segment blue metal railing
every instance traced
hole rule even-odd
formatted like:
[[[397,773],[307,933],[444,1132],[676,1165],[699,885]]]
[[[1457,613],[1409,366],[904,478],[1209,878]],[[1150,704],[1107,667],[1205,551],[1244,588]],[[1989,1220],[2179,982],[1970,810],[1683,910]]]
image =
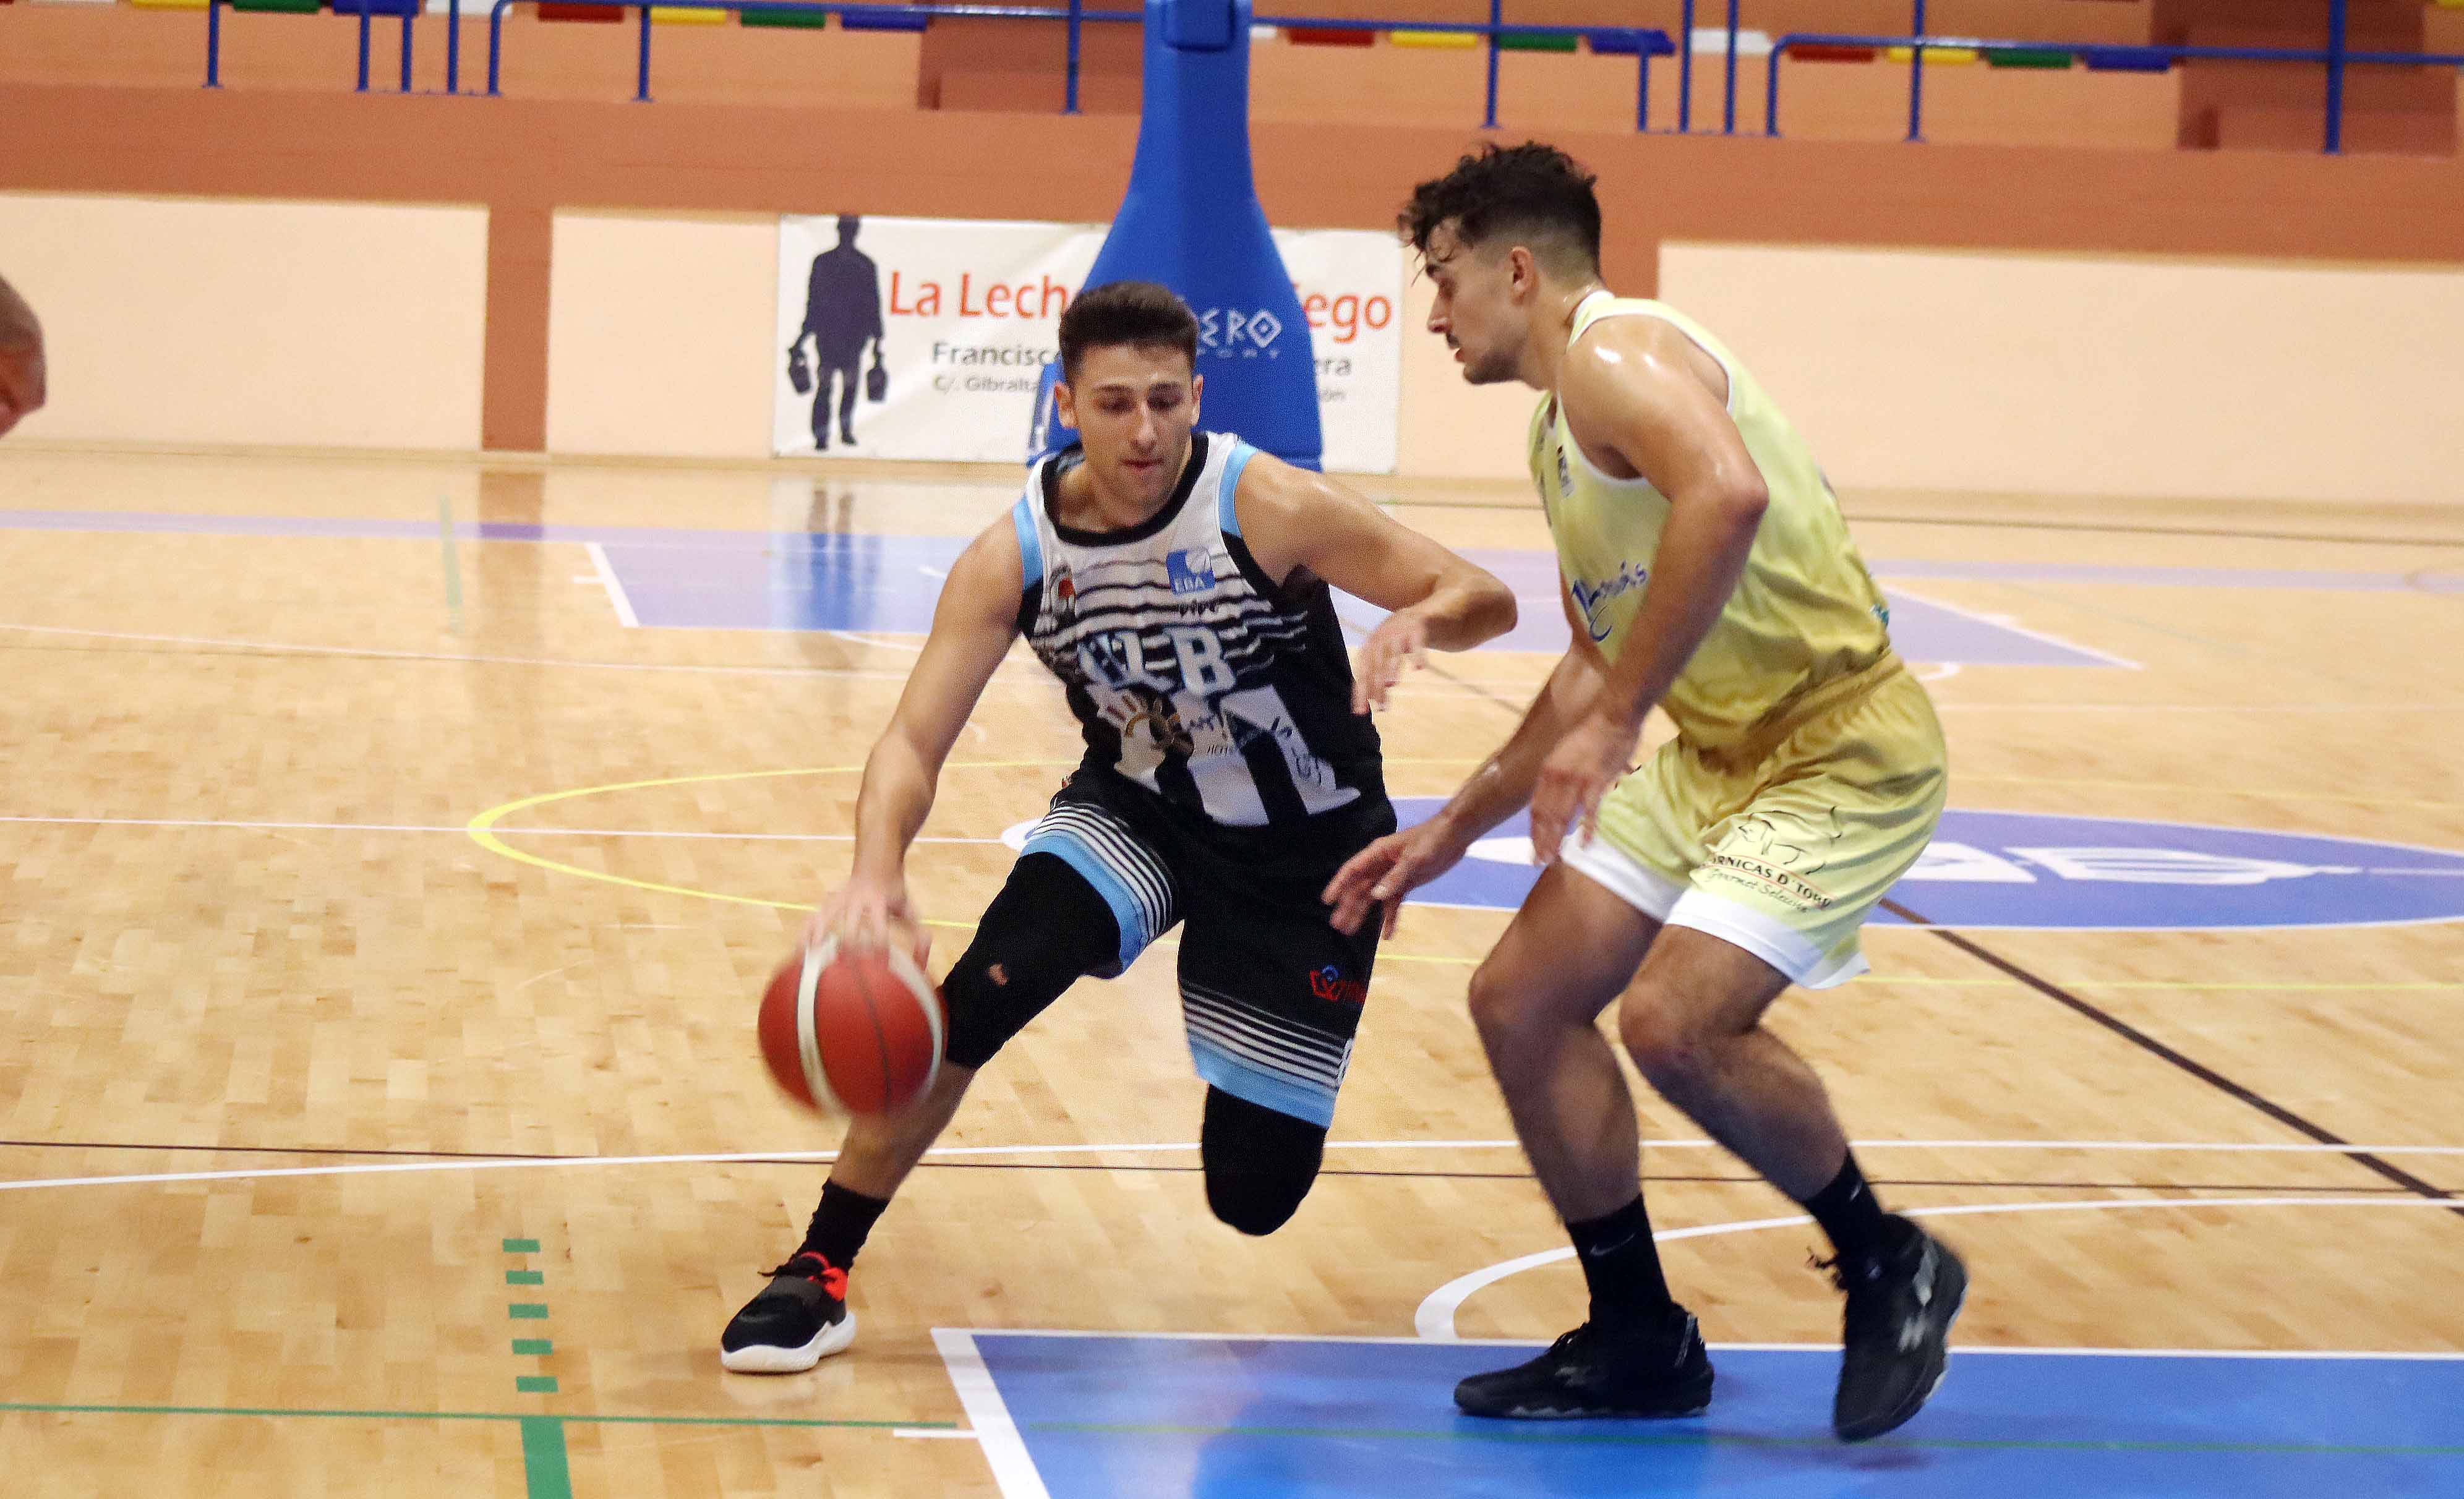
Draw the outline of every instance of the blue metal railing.
[[[1144,11],[1091,10],[1075,0],[1067,8],[957,4],[886,5],[856,0],[653,0],[659,9],[834,13],[853,13],[871,20],[956,17],[1064,21],[1067,32],[1064,113],[1079,113],[1080,29],[1087,23],[1134,24],[1144,21]],[[1484,127],[1494,128],[1497,122],[1499,37],[1506,36],[1612,37],[1635,50],[1638,59],[1637,129],[1647,128],[1650,60],[1675,50],[1663,33],[1648,29],[1501,24],[1494,19],[1504,0],[1491,0],[1492,19],[1490,25],[1257,14],[1251,18],[1256,25],[1324,31],[1384,33],[1472,33],[1487,37],[1489,51]],[[626,0],[640,13],[636,101],[650,102],[650,47],[652,0]],[[503,17],[515,0],[494,0],[490,12],[489,95],[500,96]]]
[[[1911,50],[1908,142],[1923,142],[1923,74],[1927,51],[1959,50],[1983,54],[2060,52],[2091,55],[2120,62],[2156,62],[2167,67],[2183,59],[2324,64],[2326,71],[2324,152],[2340,155],[2343,143],[2344,77],[2348,65],[2464,67],[2464,54],[2354,52],[2347,45],[2346,0],[2331,0],[2328,34],[2321,48],[2306,49],[2094,44],[1929,35],[1925,25],[1927,0],[1915,0],[1912,34],[1888,36],[1792,33],[1773,39],[1767,74],[1766,136],[1777,138],[1782,57],[1793,48],[1817,46],[1869,49],[1904,48]],[[1735,129],[1732,109],[1727,129]]]
[[[2325,152],[2342,151],[2346,71],[2351,65],[2464,67],[2464,54],[2355,52],[2347,46],[2347,0],[2330,0],[2327,37],[2319,49],[2097,44],[1932,35],[1926,28],[1927,0],[1915,0],[1909,35],[1789,33],[1772,40],[1767,66],[1765,136],[1778,137],[1782,61],[1791,51],[1807,47],[1910,50],[1908,142],[1923,142],[1925,59],[1929,51],[1959,50],[1985,54],[2060,52],[2166,67],[2182,60],[2261,61],[2325,66]],[[1650,63],[1674,52],[1679,75],[1678,133],[1692,132],[1696,0],[1682,0],[1681,38],[1673,42],[1659,29],[1506,24],[1503,0],[1490,0],[1487,24],[1258,14],[1255,25],[1335,32],[1470,33],[1486,39],[1485,129],[1498,126],[1499,57],[1503,37],[1587,37],[1637,55],[1637,130],[1648,130]],[[668,9],[828,14],[872,22],[928,22],[935,18],[989,18],[1064,22],[1067,33],[1064,113],[1079,114],[1083,27],[1088,24],[1134,24],[1143,21],[1143,10],[1095,10],[1077,0],[1064,7],[993,4],[886,4],[852,0],[611,0],[609,9],[639,11],[636,101],[649,102],[652,4]],[[1727,0],[1722,133],[1736,134],[1740,40],[1740,0]],[[333,0],[339,12],[359,14],[357,91],[369,88],[373,0]],[[489,12],[488,96],[499,97],[504,16],[515,0],[494,0]],[[461,0],[448,0],[446,93],[459,94]],[[220,88],[220,10],[230,0],[208,0],[206,88]],[[393,0],[401,7],[400,90],[410,92],[416,0]]]

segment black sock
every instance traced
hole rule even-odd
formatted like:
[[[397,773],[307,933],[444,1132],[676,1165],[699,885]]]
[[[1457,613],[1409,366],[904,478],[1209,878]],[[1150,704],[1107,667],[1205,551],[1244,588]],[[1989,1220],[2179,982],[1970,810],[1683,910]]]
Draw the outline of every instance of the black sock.
[[[1631,1329],[1652,1325],[1672,1304],[1642,1198],[1639,1194],[1631,1203],[1606,1216],[1566,1225],[1590,1288],[1592,1323],[1602,1328]]]
[[[803,1249],[822,1254],[835,1268],[848,1270],[889,1201],[850,1190],[832,1180],[825,1183],[820,1202],[808,1225]]]
[[[1840,1261],[1853,1264],[1873,1261],[1888,1246],[1888,1228],[1881,1204],[1870,1189],[1851,1151],[1836,1178],[1818,1193],[1801,1203],[1823,1228]]]

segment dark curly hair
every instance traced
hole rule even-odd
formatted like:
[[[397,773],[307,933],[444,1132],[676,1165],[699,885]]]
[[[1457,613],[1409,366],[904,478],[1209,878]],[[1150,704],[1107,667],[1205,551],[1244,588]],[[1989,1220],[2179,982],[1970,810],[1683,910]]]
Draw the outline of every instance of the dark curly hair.
[[[1435,230],[1450,222],[1463,244],[1478,247],[1504,235],[1525,242],[1563,271],[1596,272],[1601,242],[1601,211],[1595,189],[1595,178],[1563,151],[1538,142],[1508,147],[1485,144],[1476,153],[1463,156],[1445,176],[1419,184],[1397,219],[1400,235],[1424,255]]]

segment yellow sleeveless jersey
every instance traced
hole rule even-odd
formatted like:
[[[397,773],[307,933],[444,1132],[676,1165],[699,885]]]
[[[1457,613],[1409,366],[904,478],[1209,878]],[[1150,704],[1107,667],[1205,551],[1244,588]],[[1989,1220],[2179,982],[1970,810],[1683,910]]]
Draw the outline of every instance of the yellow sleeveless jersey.
[[[1762,742],[1811,692],[1890,660],[1886,604],[1855,548],[1833,494],[1803,439],[1744,367],[1700,324],[1662,303],[1599,292],[1577,306],[1569,344],[1603,317],[1649,316],[1675,325],[1726,368],[1729,388],[1727,409],[1768,488],[1769,501],[1737,590],[1661,703],[1685,741],[1713,752]],[[1573,435],[1553,395],[1535,411],[1529,438],[1530,474],[1542,498],[1565,578],[1593,640],[1612,662],[1619,655],[1648,583],[1670,502],[1646,479],[1615,479],[1590,463]]]

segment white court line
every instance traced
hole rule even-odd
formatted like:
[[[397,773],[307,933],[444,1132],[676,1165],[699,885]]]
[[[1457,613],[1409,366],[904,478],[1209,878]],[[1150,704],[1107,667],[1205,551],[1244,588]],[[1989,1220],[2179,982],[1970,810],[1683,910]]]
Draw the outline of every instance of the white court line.
[[[491,1157],[379,1162],[0,1180],[0,1192],[55,1187],[140,1185],[212,1181],[569,1167],[825,1163],[837,1159],[836,1150],[773,1150],[752,1152],[607,1157]],[[2179,1142],[1973,1140],[1852,1140],[1859,1152],[1889,1149],[2005,1149],[2205,1153],[2223,1152],[2448,1157],[2464,1156],[2464,1146],[2273,1144]],[[1196,1153],[1198,1142],[1136,1142],[933,1147],[927,1158],[1015,1156]],[[1329,1150],[1463,1150],[1520,1148],[1514,1140],[1329,1140]],[[1717,1144],[1706,1139],[1647,1140],[1646,1149],[1713,1149]],[[134,1151],[165,1148],[159,1145],[101,1143],[87,1148]],[[1742,1225],[1759,1227],[1801,1218]]]
[[[1,631],[254,650],[281,654],[321,655],[445,663],[768,676],[840,677],[904,681],[908,673],[859,669],[801,666],[785,667],[616,662],[468,653],[429,652],[344,646],[325,646],[242,639],[123,631],[0,622]]]
[[[984,1365],[971,1334],[963,1330],[934,1328],[934,1341],[988,1463],[1003,1499],[1049,1499],[1049,1494],[1030,1457],[997,1385]]]
[[[640,624],[626,589],[611,564],[602,542],[592,541],[584,544],[598,577],[621,623],[627,628],[640,628]]]
[[[893,1437],[916,1440],[956,1440],[976,1441],[980,1434],[973,1430],[926,1427],[893,1427],[891,1433]]]
[[[832,629],[820,632],[833,638],[869,647],[919,653],[923,648],[920,642],[921,637],[915,642],[845,630]]]
[[[2456,1209],[2463,1201],[2415,1197],[2393,1198],[2273,1197],[2257,1198],[2120,1199],[2049,1202],[1968,1204],[1901,1209],[1903,1217],[1937,1218],[2068,1211],[2101,1211],[2153,1208],[2359,1207]],[[1456,1341],[1455,1317],[1462,1304],[1480,1290],[1526,1270],[1573,1258],[1576,1251],[1568,1245],[1502,1262],[1456,1278],[1432,1291],[1415,1311],[1415,1329],[1422,1338],[1434,1341]],[[1666,1243],[1813,1223],[1812,1217],[1800,1214],[1654,1232],[1654,1243]]]
[[[2092,656],[2113,666],[2135,671],[2144,669],[2141,663],[2018,624],[2010,616],[1986,613],[1950,605],[1924,593],[1892,584],[1884,590],[1970,620],[2062,649]]]
[[[2419,1361],[2464,1361],[2464,1352],[2346,1350],[2279,1350],[1985,1345],[1961,1343],[1956,1353],[1984,1355],[2255,1359],[2357,1359]],[[1228,1333],[1046,1329],[980,1328],[969,1330],[972,1334],[1057,1339],[1135,1339],[1164,1341],[1335,1343],[1360,1345],[1409,1346],[1430,1341],[1418,1335]],[[1706,1341],[1706,1348],[1719,1351],[1754,1352],[1837,1352],[1838,1342]],[[1458,1338],[1451,1341],[1472,1346],[1547,1347],[1537,1339]]]
[[[468,825],[408,825],[232,820],[55,817],[0,814],[0,824],[272,830],[350,831],[469,835]],[[823,833],[767,833],[681,829],[517,827],[498,826],[491,830],[500,835],[798,842],[852,842],[853,834]],[[962,845],[1000,844],[1000,837],[917,836],[915,843]]]

